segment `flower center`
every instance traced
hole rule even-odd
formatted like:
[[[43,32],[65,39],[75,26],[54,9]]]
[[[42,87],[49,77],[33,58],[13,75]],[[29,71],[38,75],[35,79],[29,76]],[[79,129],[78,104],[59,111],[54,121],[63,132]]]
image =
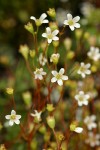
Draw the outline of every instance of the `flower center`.
[[[16,114],[15,116],[14,114],[10,116],[11,120],[15,120],[16,118]]]
[[[53,37],[52,33],[51,35],[50,33],[48,36],[48,39],[52,39]]]
[[[83,101],[84,100],[83,96],[80,96],[79,99],[79,101]]]
[[[86,68],[84,67],[82,67],[80,68],[81,72],[85,72]]]
[[[42,24],[40,19],[36,19],[36,25],[39,26]]]
[[[61,75],[59,74],[57,74],[56,77],[57,79],[61,79]]]
[[[69,20],[68,23],[70,26],[74,25],[74,24],[73,20]]]

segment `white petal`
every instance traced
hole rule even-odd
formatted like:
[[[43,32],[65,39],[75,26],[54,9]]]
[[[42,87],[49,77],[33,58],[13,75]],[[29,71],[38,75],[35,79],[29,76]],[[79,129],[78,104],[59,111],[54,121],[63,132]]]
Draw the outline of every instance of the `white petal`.
[[[74,26],[69,26],[72,31],[74,31]]]
[[[50,21],[46,20],[43,20],[42,23],[48,23]]]
[[[78,22],[80,19],[80,17],[78,16],[74,17],[73,20],[74,22]]]
[[[62,77],[63,80],[68,80],[68,76],[64,75]]]
[[[80,24],[79,23],[75,23],[74,25],[76,28],[80,28]]]
[[[11,112],[11,115],[16,115],[16,113],[13,109]]]
[[[54,30],[52,33],[54,36],[58,34],[59,32],[59,30]]]
[[[6,119],[10,119],[10,116],[12,115],[6,115],[5,117]]]
[[[84,92],[82,91],[79,92],[80,95],[84,95]]]
[[[17,119],[13,121],[17,124],[20,124],[20,121]]]
[[[46,72],[43,72],[40,74],[45,75],[46,75]]]
[[[71,14],[67,14],[67,16],[68,20],[72,20],[72,15]]]
[[[58,73],[58,72],[54,70],[51,72],[55,77],[57,75]]]
[[[79,99],[79,95],[75,95],[75,99],[78,100]]]
[[[43,79],[42,75],[39,75],[38,77],[41,81]]]
[[[32,117],[37,116],[35,114],[32,113],[30,114]]]
[[[42,21],[48,16],[44,13],[40,16],[39,20],[40,19]]]
[[[52,39],[48,39],[48,40],[49,45],[52,41]]]
[[[16,119],[20,119],[21,117],[21,115],[16,115]]]
[[[47,34],[45,33],[43,33],[42,36],[43,37],[47,38]]]
[[[57,83],[61,86],[63,85],[63,81],[60,79],[56,81],[58,82]]]
[[[85,73],[87,74],[91,74],[91,71],[90,70],[86,70]]]
[[[68,22],[68,20],[65,20],[64,23],[65,25],[69,25]]]
[[[87,69],[90,68],[91,64],[89,63],[85,65]]]
[[[81,75],[84,79],[86,75],[83,73],[81,73]]]
[[[79,101],[78,100],[78,105],[81,106],[83,105],[83,102]]]
[[[54,41],[59,40],[59,37],[55,36],[53,38]]]
[[[65,71],[64,68],[61,68],[59,71],[59,72],[61,75],[64,74]]]
[[[84,105],[88,105],[88,101],[86,100],[84,100],[83,103]]]
[[[96,120],[96,116],[94,115],[92,115],[91,118],[92,121],[95,121]]]
[[[10,127],[11,126],[15,123],[11,120],[9,122]]]
[[[51,34],[51,30],[50,27],[47,27],[46,30],[47,34]]]
[[[53,77],[51,80],[52,84],[53,83],[57,81],[56,77]]]
[[[83,130],[84,129],[80,127],[76,127],[74,131],[78,133],[81,133]]]
[[[35,21],[36,21],[36,18],[33,16],[31,16],[30,19],[31,19]]]

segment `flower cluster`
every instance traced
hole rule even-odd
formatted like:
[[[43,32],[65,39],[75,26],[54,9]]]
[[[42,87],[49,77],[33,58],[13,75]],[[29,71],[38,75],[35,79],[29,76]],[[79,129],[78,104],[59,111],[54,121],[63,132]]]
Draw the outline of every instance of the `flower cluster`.
[[[78,16],[74,17],[68,13],[67,15],[67,19],[63,21],[63,28],[61,32],[57,24],[54,20],[56,17],[56,13],[54,8],[48,10],[46,15],[46,13],[42,14],[38,20],[33,16],[30,17],[30,19],[35,21],[36,31],[35,31],[32,23],[25,24],[25,29],[32,33],[34,43],[33,45],[34,47],[32,51],[27,45],[21,45],[19,51],[23,56],[28,70],[32,79],[32,85],[28,91],[24,91],[22,95],[24,101],[24,105],[26,105],[27,116],[25,122],[21,123],[20,127],[21,131],[19,136],[25,140],[28,145],[29,150],[34,142],[34,138],[36,133],[43,135],[43,140],[41,140],[41,143],[46,143],[43,145],[43,149],[49,148],[58,150],[62,149],[63,142],[68,143],[73,131],[73,135],[79,133],[88,138],[83,141],[92,147],[97,146],[100,144],[99,142],[100,136],[97,132],[98,132],[97,118],[94,112],[94,103],[92,103],[94,99],[93,94],[95,85],[93,81],[95,76],[92,77],[92,72],[94,73],[99,63],[100,57],[100,53],[99,48],[90,46],[90,51],[85,51],[85,57],[87,56],[86,62],[84,58],[77,59],[80,46],[79,46],[75,52],[73,49],[72,42],[70,38],[66,38],[63,45],[61,36],[68,25],[71,31],[73,31],[77,28],[80,28],[80,24],[78,22],[81,18]],[[16,114],[16,104],[14,98],[14,92],[13,88],[7,88],[6,92],[12,97],[12,101],[14,109],[15,110],[11,110],[11,114],[4,117],[8,120],[8,125],[12,126],[15,124],[19,125],[22,116]],[[43,41],[38,41],[38,34],[40,26],[45,23],[49,23],[48,27],[46,27],[46,31],[42,32],[41,39],[43,36]],[[80,29],[76,29],[75,34],[80,44],[81,42],[80,38],[83,34]],[[51,148],[53,144],[49,144],[54,138],[51,137],[55,136],[56,146]],[[47,21],[47,14],[53,19],[54,23]],[[64,51],[62,46],[65,46],[66,51]],[[73,63],[76,58],[77,63]],[[68,149],[67,145],[64,149]],[[98,83],[96,86],[99,88]],[[67,119],[68,123],[65,123]],[[52,132],[49,132],[51,128]],[[32,63],[29,62],[32,60]],[[61,50],[60,44],[62,48]],[[89,109],[91,110],[89,113]],[[27,80],[24,81],[28,82]]]

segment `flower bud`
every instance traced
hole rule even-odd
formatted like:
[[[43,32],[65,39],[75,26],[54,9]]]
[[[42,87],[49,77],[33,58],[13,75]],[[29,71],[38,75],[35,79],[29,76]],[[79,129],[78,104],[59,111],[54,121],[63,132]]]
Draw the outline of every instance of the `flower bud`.
[[[14,90],[13,88],[6,88],[6,93],[10,95],[12,95]]]
[[[76,54],[72,51],[69,51],[67,54],[67,59],[72,59],[75,55]]]
[[[72,45],[72,40],[70,38],[66,38],[64,41],[65,48],[68,50],[70,50]]]
[[[28,57],[29,47],[26,45],[20,45],[20,47],[19,51],[27,61]]]
[[[49,8],[49,11],[48,9],[47,13],[50,17],[55,18],[56,17],[56,13],[54,8]]]
[[[30,50],[29,53],[31,58],[34,58],[35,56],[35,50]]]
[[[57,41],[53,41],[53,45],[54,47],[58,47],[59,45],[59,40]]]
[[[46,132],[46,128],[43,124],[39,129],[39,132],[43,134],[47,133]]]
[[[5,145],[3,144],[0,145],[0,150],[6,150]]]
[[[75,29],[75,34],[77,39],[80,39],[82,35],[82,31],[83,32],[81,29],[77,29],[76,31]]]
[[[47,110],[50,111],[50,112],[54,110],[53,104],[47,104]]]
[[[30,92],[28,90],[26,93],[25,91],[22,95],[24,101],[26,105],[26,106],[30,107],[31,105],[32,97]]]
[[[27,25],[24,26],[26,30],[33,34],[34,33],[34,29],[32,23],[28,22]]]
[[[48,118],[47,116],[47,123],[50,128],[53,129],[55,128],[55,118],[53,116],[49,116]]]
[[[59,59],[60,55],[59,53],[55,54],[52,54],[50,58],[50,62],[54,62],[52,63],[57,64]]]

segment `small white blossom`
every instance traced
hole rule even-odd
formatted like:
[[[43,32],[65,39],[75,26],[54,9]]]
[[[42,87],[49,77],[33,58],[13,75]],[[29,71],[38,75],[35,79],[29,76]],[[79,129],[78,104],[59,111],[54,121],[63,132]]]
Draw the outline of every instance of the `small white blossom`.
[[[36,68],[36,71],[34,71],[35,79],[37,79],[42,80],[44,75],[46,75],[46,72],[43,71],[43,68],[38,69],[40,68]]]
[[[52,71],[53,76],[54,76],[51,80],[52,83],[57,82],[61,87],[63,84],[63,80],[68,80],[68,76],[64,75],[63,75],[65,71],[64,68],[62,68],[58,71],[60,72],[58,72],[55,70]]]
[[[58,62],[60,55],[59,53],[55,54],[52,54],[50,58],[50,62],[57,63],[58,63]]]
[[[56,41],[60,39],[56,36],[59,32],[59,30],[55,30],[52,32],[50,28],[51,27],[47,27],[46,29],[46,33],[44,33],[43,32],[42,37],[47,38],[49,44],[50,42],[51,44],[52,40]]]
[[[98,61],[100,58],[100,53],[99,48],[95,47],[97,48],[94,47],[91,47],[89,52],[87,54],[89,57],[90,58],[95,61]]]
[[[39,55],[39,63],[43,66],[47,63],[47,59],[44,57],[42,53]]]
[[[34,20],[37,26],[39,26],[44,23],[48,23],[49,21],[46,19],[44,19],[48,16],[44,13],[39,17],[41,18],[37,19],[33,16],[30,17],[30,19]]]
[[[80,106],[84,105],[88,105],[88,99],[91,97],[87,94],[83,94],[85,93],[83,91],[79,91],[79,94],[75,95],[75,98],[78,102],[79,107]]]
[[[78,23],[77,22],[81,19],[79,18],[81,17],[77,16],[73,18],[71,14],[67,14],[67,20],[64,21],[64,25],[69,25],[70,28],[73,32],[74,28],[80,28],[80,24]]]
[[[11,126],[15,123],[16,124],[20,124],[20,120],[19,120],[21,117],[21,115],[16,115],[16,111],[12,110],[11,113],[11,115],[6,115],[5,117],[8,121],[9,119],[9,125]]]
[[[91,65],[90,63],[86,64],[85,65],[82,61],[81,64],[79,65],[81,65],[77,73],[78,73],[79,75],[80,73],[83,78],[87,77],[85,76],[91,74],[91,71],[89,69]]]
[[[36,113],[32,114],[34,113],[31,113],[31,116],[36,117],[38,120],[39,122],[41,119],[41,113],[43,112],[39,112],[36,110],[33,111]]]
[[[83,130],[83,128],[79,127],[77,127],[73,130],[77,133],[81,133]]]
[[[100,134],[94,134],[91,132],[89,132],[88,135],[88,140],[87,138],[85,142],[88,144],[90,144],[91,147],[100,146]]]
[[[92,116],[88,116],[84,119],[84,123],[88,126],[86,127],[90,130],[92,130],[92,128],[96,128],[97,126],[96,122],[95,124],[96,116],[94,115],[90,115]]]

